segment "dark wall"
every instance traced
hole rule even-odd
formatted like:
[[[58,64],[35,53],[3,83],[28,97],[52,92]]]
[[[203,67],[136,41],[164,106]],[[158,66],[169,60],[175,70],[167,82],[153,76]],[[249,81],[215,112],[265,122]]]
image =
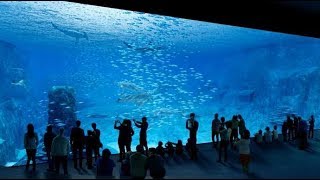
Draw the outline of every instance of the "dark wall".
[[[71,2],[76,2],[101,6],[123,9],[145,12],[191,19],[218,23],[253,28],[300,35],[316,37],[320,37],[320,27],[317,27],[318,20],[320,16],[320,2],[312,1],[209,1],[205,0],[199,1],[160,0],[91,0],[77,1],[75,0]]]

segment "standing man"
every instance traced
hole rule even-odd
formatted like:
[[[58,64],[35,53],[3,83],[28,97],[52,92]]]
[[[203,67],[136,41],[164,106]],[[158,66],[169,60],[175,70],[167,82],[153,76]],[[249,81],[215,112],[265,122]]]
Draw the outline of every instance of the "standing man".
[[[76,127],[73,127],[71,131],[70,140],[71,147],[72,149],[74,165],[74,168],[78,169],[77,158],[77,153],[79,156],[79,167],[82,168],[82,163],[83,149],[85,141],[84,132],[85,131],[81,128],[80,127],[81,123],[78,119],[76,122]]]
[[[142,122],[137,121],[133,120],[136,126],[136,127],[140,128],[140,132],[139,143],[141,145],[145,148],[147,157],[148,155],[148,151],[147,138],[147,134],[148,124],[147,119],[148,118],[144,117],[142,118]]]
[[[186,122],[186,127],[189,131],[189,136],[191,148],[191,159],[197,159],[197,150],[196,146],[197,140],[197,132],[199,125],[198,121],[195,120],[195,113],[190,113],[190,117]]]
[[[93,153],[94,153],[95,160],[96,162],[99,156],[100,158],[100,154],[99,149],[102,148],[102,144],[100,138],[100,131],[98,128],[97,130],[96,123],[92,123],[93,133],[93,137],[95,138],[95,142],[98,143],[94,145]]]
[[[59,174],[60,164],[62,163],[64,171],[64,175],[68,175],[67,162],[68,160],[67,155],[68,157],[69,147],[69,143],[67,138],[65,137],[64,136],[64,130],[62,127],[59,131],[59,135],[54,138],[52,144],[52,150],[51,155],[54,156],[55,163],[56,173]]]

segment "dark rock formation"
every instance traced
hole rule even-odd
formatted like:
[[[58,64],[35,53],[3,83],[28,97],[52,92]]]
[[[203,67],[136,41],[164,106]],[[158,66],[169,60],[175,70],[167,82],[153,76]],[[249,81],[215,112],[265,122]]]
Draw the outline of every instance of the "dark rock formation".
[[[48,123],[54,125],[54,129],[58,132],[57,130],[61,127],[65,127],[65,135],[68,136],[70,135],[70,128],[74,125],[77,118],[76,117],[76,106],[75,93],[73,88],[72,87],[64,86],[54,86],[52,88],[48,94],[49,101],[48,108]]]

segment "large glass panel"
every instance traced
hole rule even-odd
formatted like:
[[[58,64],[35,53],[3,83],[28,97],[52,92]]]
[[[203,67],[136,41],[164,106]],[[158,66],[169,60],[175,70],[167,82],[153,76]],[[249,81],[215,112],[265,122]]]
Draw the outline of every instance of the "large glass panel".
[[[185,127],[186,120],[191,112],[196,113],[196,118],[199,122],[198,143],[211,142],[211,122],[215,112],[229,120],[236,114],[243,114],[247,128],[253,133],[268,126],[279,125],[278,132],[287,114],[297,114],[307,121],[311,114],[315,114],[316,126],[319,118],[320,68],[320,43],[319,39],[230,26],[128,11],[66,2],[0,2],[0,152],[0,164],[10,166],[24,159],[23,138],[28,123],[33,123],[41,140],[49,121],[59,127],[73,125],[75,119],[80,119],[85,130],[91,129],[91,123],[95,121],[101,132],[102,143],[114,153],[118,152],[117,137],[119,132],[113,129],[114,121],[122,118],[137,119],[146,116],[149,122],[148,137],[149,147],[154,147],[160,140],[164,142],[182,140],[185,144],[188,137],[188,132]],[[132,147],[138,144],[139,130],[135,126]],[[53,92],[59,92],[62,98],[52,96]],[[67,120],[61,121],[58,117],[69,116]],[[39,148],[39,156],[44,152]]]

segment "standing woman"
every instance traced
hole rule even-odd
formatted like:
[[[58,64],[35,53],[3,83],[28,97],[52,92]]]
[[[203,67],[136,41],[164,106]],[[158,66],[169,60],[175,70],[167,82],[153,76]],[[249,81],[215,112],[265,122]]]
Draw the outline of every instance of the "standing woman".
[[[36,171],[36,160],[35,162],[36,155],[36,151],[38,143],[38,137],[36,133],[34,131],[34,127],[32,124],[28,124],[27,127],[27,132],[24,137],[24,146],[26,150],[27,157],[26,170],[27,172],[29,169],[31,159],[33,163],[33,171]]]
[[[120,130],[119,131],[118,144],[120,153],[119,155],[120,157],[118,161],[119,162],[121,162],[125,157],[126,149],[128,153],[130,150],[131,152],[131,147],[132,137],[134,133],[134,132],[131,125],[131,121],[127,119],[124,119],[122,123],[118,120],[115,121],[114,125],[114,129]]]

